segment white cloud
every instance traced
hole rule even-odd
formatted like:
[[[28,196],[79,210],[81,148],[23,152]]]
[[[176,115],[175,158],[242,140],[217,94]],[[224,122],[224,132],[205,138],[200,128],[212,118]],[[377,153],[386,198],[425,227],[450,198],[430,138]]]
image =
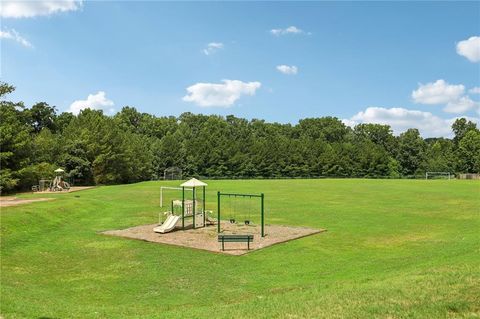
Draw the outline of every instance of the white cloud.
[[[469,38],[469,39],[458,42],[456,48],[457,53],[467,58],[469,61],[474,62],[480,62],[480,37],[478,36],[473,36]]]
[[[476,110],[480,113],[480,102],[474,101],[469,97],[468,96],[464,96],[456,100],[448,103],[443,110],[446,112],[451,113],[455,113],[460,114],[465,113],[471,110]]]
[[[294,26],[289,26],[289,27],[282,29],[283,28],[274,29],[270,30],[270,33],[276,36],[278,36],[290,34],[303,34],[306,32],[301,29]]]
[[[461,84],[455,85],[450,84],[441,79],[433,83],[419,84],[419,88],[411,93],[414,102],[424,104],[433,105],[444,104],[443,112],[461,114],[474,110],[480,111],[480,102],[472,100],[468,95],[465,95],[465,86]],[[469,90],[470,93],[480,93],[480,88],[476,87]]]
[[[261,86],[261,82],[244,82],[237,80],[222,80],[223,83],[219,84],[213,83],[197,83],[191,86],[186,89],[188,93],[187,95],[183,97],[183,101],[192,102],[203,107],[230,107],[243,95],[248,95],[253,96],[255,93]]]
[[[210,55],[224,48],[224,44],[219,42],[210,42],[212,43],[208,43],[205,49],[203,49],[203,53],[206,55]]]
[[[410,128],[417,128],[423,137],[438,137],[442,136],[447,137],[452,135],[451,125],[455,120],[457,118],[445,119],[441,118],[429,112],[425,112],[416,110],[410,110],[403,108],[368,107],[367,109],[358,113],[349,119],[342,120],[345,124],[352,127],[355,125],[362,123],[369,123],[389,125],[397,135],[405,131]],[[467,118],[476,122],[480,122],[479,118]]]
[[[47,1],[39,0],[33,1],[3,0],[0,4],[0,16],[6,18],[28,18],[38,16],[47,16],[55,13],[79,10],[82,6],[82,1],[72,0],[55,0]]]
[[[414,102],[424,104],[443,104],[447,103],[452,102],[459,99],[464,93],[465,89],[464,85],[453,85],[449,84],[442,79],[440,79],[433,83],[421,84],[420,82],[418,89],[413,91],[411,95],[414,101]]]
[[[102,110],[108,114],[114,114],[114,102],[106,98],[106,94],[104,91],[100,91],[95,94],[89,94],[86,100],[77,100],[72,103],[68,111],[74,114],[78,114],[82,110],[87,108],[97,110]]]
[[[6,30],[4,31],[0,30],[0,39],[7,39],[15,41],[18,43],[19,43],[25,47],[32,48],[33,48],[33,45],[27,40],[20,35],[16,30],[12,29],[10,30]]]
[[[470,88],[469,93],[474,94],[480,94],[480,87],[475,87],[471,89]]]
[[[284,74],[293,75],[291,74],[296,74],[298,73],[298,69],[296,66],[280,65],[275,68],[280,72]]]

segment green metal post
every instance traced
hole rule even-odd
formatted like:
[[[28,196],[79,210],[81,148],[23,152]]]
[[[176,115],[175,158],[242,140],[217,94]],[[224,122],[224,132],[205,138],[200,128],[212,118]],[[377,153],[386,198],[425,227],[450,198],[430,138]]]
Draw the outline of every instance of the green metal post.
[[[218,190],[217,195],[217,232],[220,233],[220,193]]]
[[[185,209],[185,189],[186,188],[182,187],[182,228],[184,231],[185,227],[184,219]]]
[[[173,202],[174,202],[172,199],[171,204],[171,212],[173,216],[174,214],[174,207]]]
[[[195,195],[196,191],[194,186],[193,188],[193,209],[192,207],[193,215],[193,229],[195,229],[195,219],[196,209],[195,211],[196,205],[196,197]]]
[[[205,186],[203,186],[203,209],[202,207],[203,211],[203,227],[207,226],[206,225],[206,214],[205,210],[206,206],[205,202],[206,198],[205,193]]]
[[[264,228],[264,195],[265,194],[261,193],[261,237],[265,237]]]

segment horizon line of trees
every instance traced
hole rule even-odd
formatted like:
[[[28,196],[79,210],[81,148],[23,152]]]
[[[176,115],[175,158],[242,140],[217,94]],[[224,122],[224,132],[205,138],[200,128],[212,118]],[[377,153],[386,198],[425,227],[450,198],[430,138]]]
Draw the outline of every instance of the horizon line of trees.
[[[184,113],[179,116],[158,117],[150,114],[138,112],[134,107],[127,106],[113,116],[107,116],[98,110],[85,109],[77,115],[65,112],[58,114],[56,108],[44,102],[26,108],[22,102],[7,101],[5,96],[14,91],[15,87],[0,81],[0,187],[3,192],[29,189],[41,179],[52,177],[54,169],[61,166],[76,184],[109,184],[128,183],[161,178],[165,169],[171,167],[181,167],[185,176],[200,176],[214,178],[340,177],[399,178],[407,176],[424,175],[425,171],[480,173],[480,132],[475,123],[462,118],[456,120],[452,127],[454,138],[422,138],[417,129],[411,128],[395,137],[389,125],[371,124],[360,124],[351,129],[336,117],[304,118],[294,125],[290,124],[270,123],[258,119],[248,120],[231,115],[225,116]]]

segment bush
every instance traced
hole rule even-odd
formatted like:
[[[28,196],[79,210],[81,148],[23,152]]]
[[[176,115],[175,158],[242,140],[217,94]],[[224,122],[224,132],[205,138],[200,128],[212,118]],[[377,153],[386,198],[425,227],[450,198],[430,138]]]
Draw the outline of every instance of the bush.
[[[7,193],[13,189],[18,183],[19,180],[13,177],[10,169],[3,169],[1,170],[0,171],[0,193],[7,192]]]
[[[17,174],[19,181],[18,188],[24,190],[30,189],[34,185],[38,185],[40,179],[53,179],[55,174],[54,171],[57,167],[49,163],[44,162],[37,164],[28,166],[19,170]]]

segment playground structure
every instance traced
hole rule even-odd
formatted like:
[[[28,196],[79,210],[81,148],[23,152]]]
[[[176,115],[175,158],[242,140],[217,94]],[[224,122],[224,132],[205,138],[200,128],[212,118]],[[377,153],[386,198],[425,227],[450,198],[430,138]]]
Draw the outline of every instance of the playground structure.
[[[197,179],[193,178],[179,185],[181,187],[174,187],[160,186],[160,207],[163,207],[165,202],[164,190],[172,190],[181,191],[181,199],[170,199],[170,211],[159,214],[159,226],[155,227],[154,231],[160,233],[165,233],[174,230],[177,224],[181,224],[181,229],[193,228],[193,229],[206,227],[208,225],[216,224],[218,233],[222,232],[222,214],[224,208],[222,204],[222,198],[228,198],[233,199],[236,203],[237,199],[249,199],[252,204],[247,208],[242,220],[237,219],[237,206],[233,202],[230,209],[225,209],[226,214],[231,216],[228,220],[231,224],[243,223],[247,226],[252,225],[253,220],[250,215],[259,215],[260,220],[256,220],[256,224],[260,226],[261,232],[261,237],[265,237],[264,199],[264,194],[253,194],[227,193],[217,192],[217,218],[216,220],[207,215],[211,211],[206,211],[205,207],[206,197],[206,188],[207,184]],[[252,203],[252,199],[261,199],[258,208]],[[201,186],[202,191],[201,198],[198,198],[198,190]],[[191,198],[187,199],[186,192],[191,192]],[[162,215],[167,215],[166,219],[162,222]],[[192,224],[187,224],[190,219]]]
[[[186,237],[188,232],[200,233],[199,237],[207,235],[208,239],[202,239],[210,241],[213,234],[217,234],[218,243],[221,243],[221,250],[225,252],[225,243],[232,243],[237,244],[246,243],[247,252],[252,244],[262,248],[260,242],[264,242],[265,234],[264,194],[224,193],[217,191],[217,211],[216,220],[206,215],[212,211],[206,211],[205,207],[206,197],[206,188],[207,184],[197,179],[193,178],[176,187],[160,186],[160,206],[163,207],[166,201],[170,201],[170,210],[159,215],[159,225],[155,225],[152,232],[166,235],[159,236],[171,238],[165,234],[177,229],[183,230]],[[164,197],[163,190],[170,190],[181,191],[181,199],[168,197]],[[256,241],[254,234],[259,234],[260,239]],[[161,223],[162,215],[167,215],[166,219]],[[202,188],[201,197],[198,193],[198,188]],[[143,238],[152,238],[147,235],[139,235]],[[206,226],[217,224],[214,229]],[[222,214],[228,217],[222,222]],[[187,193],[192,196],[186,197]],[[191,224],[187,223],[191,220]]]
[[[52,182],[52,180],[42,179],[39,181],[38,190],[40,192],[50,191],[50,186]]]
[[[159,222],[160,226],[154,228],[156,232],[164,233],[167,232],[172,231],[175,227],[180,218],[183,209],[182,206],[185,205],[184,216],[188,217],[193,215],[193,208],[194,204],[192,200],[186,200],[182,202],[182,200],[171,200],[171,207],[169,211],[163,213],[159,213]],[[167,218],[162,223],[162,215],[167,215]],[[196,201],[194,205],[198,205],[198,201]]]
[[[174,229],[180,218],[179,216],[173,215],[169,215],[165,222],[159,226],[154,228],[154,231],[158,233],[166,233],[171,231]]]
[[[185,218],[191,216],[193,220],[193,229],[197,228],[196,225],[196,215],[200,216],[202,219],[202,227],[206,226],[205,204],[206,196],[206,192],[205,194],[207,184],[196,179],[194,177],[188,181],[180,185],[182,188],[182,229],[185,229]],[[185,188],[192,188],[192,199],[193,205],[191,205],[191,210],[186,210],[186,205],[187,203],[185,199]],[[202,188],[202,192],[201,207],[199,211],[197,208],[197,197],[196,190],[197,186]]]
[[[70,188],[70,184],[63,180],[63,173],[65,172],[63,169],[59,168],[55,170],[56,175],[50,187],[50,190],[55,192],[56,191],[60,191],[69,190]]]
[[[164,194],[164,190],[178,190],[193,191],[193,189],[189,188],[175,187],[171,187],[161,186],[160,189],[160,207],[163,207],[164,201],[163,202]],[[173,209],[172,207],[172,211],[173,213]]]
[[[194,178],[193,178],[183,183],[178,187],[165,187],[161,188],[161,206],[163,206],[163,189],[172,189],[181,190],[182,194],[181,200],[177,199],[171,201],[171,211],[166,213],[169,215],[162,225],[154,228],[154,232],[165,233],[173,230],[181,220],[181,229],[184,230],[190,227],[194,229],[206,226],[205,194],[205,189],[207,184]],[[202,195],[201,199],[197,199],[197,188],[202,187]],[[191,199],[186,199],[186,191],[192,191]],[[191,220],[191,225],[186,224]]]
[[[70,184],[64,180],[63,175],[65,171],[63,169],[59,168],[54,171],[55,173],[55,177],[53,180],[43,179],[39,180],[39,184],[37,185],[32,186],[32,191],[37,192],[45,192],[49,191],[51,192],[68,191],[70,188]]]

